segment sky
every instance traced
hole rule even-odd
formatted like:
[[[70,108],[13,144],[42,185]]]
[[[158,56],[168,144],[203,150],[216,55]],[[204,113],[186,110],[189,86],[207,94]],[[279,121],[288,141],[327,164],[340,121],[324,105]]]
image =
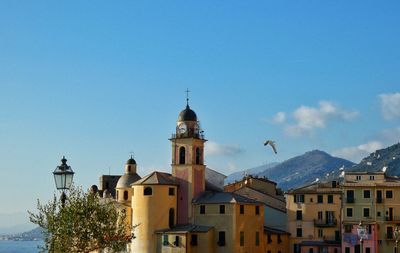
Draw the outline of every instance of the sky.
[[[86,188],[97,183],[101,174],[122,174],[124,164],[132,151],[138,164],[138,172],[142,177],[154,170],[170,171],[171,144],[168,139],[174,131],[179,112],[184,109],[186,102],[185,90],[189,89],[190,106],[196,112],[207,139],[205,160],[208,167],[226,174],[285,159],[316,149],[356,162],[373,151],[399,142],[400,130],[400,1],[388,1],[176,1],[16,1],[0,1],[0,199],[0,215],[35,210],[36,200],[47,201],[56,192],[52,174],[64,154],[75,173],[74,182]],[[279,149],[276,155],[262,143],[268,139],[275,140]]]

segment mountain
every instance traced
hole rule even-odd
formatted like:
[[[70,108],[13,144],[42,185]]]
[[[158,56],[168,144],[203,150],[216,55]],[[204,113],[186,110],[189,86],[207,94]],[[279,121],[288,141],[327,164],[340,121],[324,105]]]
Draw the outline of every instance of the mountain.
[[[350,171],[365,171],[372,172],[381,171],[385,170],[387,175],[396,176],[400,176],[400,142],[389,147],[383,149],[377,150],[369,155],[369,156],[362,159],[360,163],[348,170]],[[386,169],[383,168],[386,167]]]
[[[27,232],[26,232],[15,234],[6,235],[0,236],[0,240],[5,240],[24,241],[43,240],[43,235],[42,233],[43,229],[39,227],[37,227]]]
[[[297,187],[314,181],[323,179],[330,176],[332,174],[339,175],[341,170],[350,168],[355,164],[351,162],[341,158],[334,157],[325,152],[318,150],[314,150],[305,153],[305,154],[291,158],[258,174],[261,177],[266,177],[271,180],[277,182],[278,186],[284,190]]]
[[[271,163],[263,165],[253,168],[232,173],[233,174],[228,175],[226,179],[225,180],[225,184],[227,184],[232,183],[232,182],[241,180],[245,174],[252,175],[257,175],[262,172],[275,166],[279,164],[279,163],[275,162],[277,163]]]

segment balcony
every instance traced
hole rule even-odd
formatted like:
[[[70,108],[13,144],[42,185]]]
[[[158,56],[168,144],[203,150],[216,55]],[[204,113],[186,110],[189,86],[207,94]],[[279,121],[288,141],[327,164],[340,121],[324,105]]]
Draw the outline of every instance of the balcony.
[[[387,221],[400,222],[400,216],[386,216],[385,219],[385,221]]]
[[[171,141],[172,139],[181,138],[193,138],[198,139],[205,140],[205,137],[203,133],[201,131],[200,133],[192,131],[188,131],[184,133],[180,133],[174,134],[171,135]]]
[[[319,219],[314,219],[314,225],[317,227],[333,227],[337,226],[337,219],[331,219],[327,220]]]
[[[340,239],[340,237],[334,236],[335,235],[329,236],[325,236],[324,234],[323,239],[325,242],[338,242],[342,241]]]

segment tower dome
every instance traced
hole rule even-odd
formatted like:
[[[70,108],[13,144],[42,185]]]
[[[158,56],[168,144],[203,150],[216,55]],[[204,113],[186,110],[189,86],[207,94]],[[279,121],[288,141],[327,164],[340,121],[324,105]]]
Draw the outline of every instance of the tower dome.
[[[177,121],[197,121],[197,116],[195,112],[191,109],[190,108],[188,104],[187,104],[186,108],[182,111],[180,113]]]

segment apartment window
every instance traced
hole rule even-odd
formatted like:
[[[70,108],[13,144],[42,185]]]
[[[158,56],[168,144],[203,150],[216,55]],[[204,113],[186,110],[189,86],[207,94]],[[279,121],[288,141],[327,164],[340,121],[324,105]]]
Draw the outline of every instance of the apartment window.
[[[175,194],[175,189],[172,187],[170,187],[169,190],[169,196],[174,196]]]
[[[353,215],[353,209],[351,208],[346,208],[346,216],[348,217],[352,217]]]
[[[366,247],[365,249],[365,253],[371,253],[370,248],[371,247]]]
[[[259,233],[258,230],[255,235],[255,245],[258,246],[259,246],[260,242]]]
[[[318,220],[322,220],[323,218],[323,213],[324,212],[320,211],[318,213]]]
[[[345,234],[346,233],[351,233],[352,229],[352,225],[344,225]]]
[[[347,203],[354,203],[354,190],[348,190],[347,189],[346,194]]]
[[[387,227],[387,231],[386,236],[387,239],[393,239],[393,227]]]
[[[144,190],[144,195],[152,195],[152,188],[150,187],[146,187]]]
[[[310,248],[308,252],[309,253],[314,253],[313,248]]]
[[[180,245],[179,241],[180,243],[179,238],[179,236],[175,236],[175,238],[174,245],[178,247]]]
[[[323,230],[322,229],[318,229],[318,236],[319,238],[323,237]]]
[[[272,243],[272,239],[271,234],[267,234],[267,244]]]
[[[244,214],[244,205],[240,205],[240,214]]]
[[[379,210],[377,213],[378,218],[379,217],[381,216],[381,212]]]
[[[386,198],[393,198],[393,192],[391,190],[387,190],[386,193]]]
[[[218,243],[216,243],[220,246],[225,246],[226,242],[225,241],[225,232],[223,231],[219,231],[218,236]]]
[[[297,203],[304,203],[304,194],[295,194],[294,197],[294,202]]]
[[[279,234],[278,233],[277,240],[278,244],[282,243],[281,235]]]
[[[259,215],[260,209],[259,211],[259,206],[255,206],[255,215]]]
[[[357,177],[356,175],[356,180],[359,181],[361,180],[361,176],[359,174]]]
[[[296,220],[302,220],[302,211],[301,210],[297,210],[296,213]]]
[[[296,231],[296,236],[298,237],[302,237],[302,228],[297,228]]]
[[[370,178],[370,180],[374,181],[372,180],[374,180],[374,176],[371,175]]]
[[[333,203],[333,195],[328,195],[328,203]]]
[[[345,247],[345,253],[350,253],[350,247]]]
[[[219,208],[219,213],[221,214],[225,214],[225,205],[220,205]]]
[[[363,217],[370,217],[370,209],[368,208],[364,208],[363,211]]]
[[[317,203],[323,203],[323,195],[318,195],[317,198]]]
[[[169,245],[168,237],[169,236],[165,234],[164,236],[163,234],[163,245],[165,246]]]
[[[200,205],[200,214],[205,214],[205,205]]]
[[[363,192],[364,198],[370,198],[370,190],[364,190]]]
[[[193,246],[197,246],[198,244],[198,238],[197,234],[193,234],[192,233],[191,238],[190,244]]]
[[[244,233],[242,230],[240,233],[240,246],[244,246]]]

